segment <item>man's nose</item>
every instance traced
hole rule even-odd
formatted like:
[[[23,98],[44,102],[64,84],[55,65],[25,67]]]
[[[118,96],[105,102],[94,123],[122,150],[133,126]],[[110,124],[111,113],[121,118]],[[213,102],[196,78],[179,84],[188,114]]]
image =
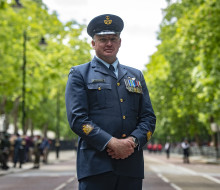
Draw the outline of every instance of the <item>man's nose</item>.
[[[108,39],[106,45],[109,45],[107,46],[112,45],[112,40],[110,39]]]

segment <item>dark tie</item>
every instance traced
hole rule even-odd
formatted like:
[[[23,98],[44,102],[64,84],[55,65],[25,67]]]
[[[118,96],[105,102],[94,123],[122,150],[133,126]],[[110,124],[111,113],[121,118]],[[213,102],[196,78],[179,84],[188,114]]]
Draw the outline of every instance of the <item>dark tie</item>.
[[[115,70],[114,66],[110,65],[109,69],[110,69],[114,74]]]
[[[110,65],[109,68],[113,73],[115,77],[117,77],[115,73],[115,69],[114,66]]]

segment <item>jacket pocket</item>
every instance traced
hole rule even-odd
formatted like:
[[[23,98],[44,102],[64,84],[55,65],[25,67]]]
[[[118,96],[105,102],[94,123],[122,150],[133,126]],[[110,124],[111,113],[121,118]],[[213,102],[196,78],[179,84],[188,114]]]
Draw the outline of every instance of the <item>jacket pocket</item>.
[[[112,103],[112,95],[111,97],[112,89],[111,84],[95,83],[89,83],[91,84],[87,84],[88,92],[88,98],[91,106],[92,105],[96,107],[96,106],[100,109],[108,108],[113,106]]]
[[[128,100],[131,110],[135,111],[137,113],[139,112],[140,104],[140,102],[141,94],[136,93],[132,92],[128,92]]]

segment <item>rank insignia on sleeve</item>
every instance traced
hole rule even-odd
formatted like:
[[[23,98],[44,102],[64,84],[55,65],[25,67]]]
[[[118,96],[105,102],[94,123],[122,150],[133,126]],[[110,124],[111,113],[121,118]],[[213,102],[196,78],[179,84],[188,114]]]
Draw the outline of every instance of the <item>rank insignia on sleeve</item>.
[[[143,94],[141,83],[141,82],[136,79],[137,78],[132,78],[128,77],[128,79],[124,79],[126,87],[126,89],[130,92],[138,93]]]
[[[89,135],[94,128],[90,125],[88,124],[84,124],[82,127],[83,132],[87,135]]]
[[[152,133],[153,132],[149,131],[147,133],[147,141],[149,141],[151,139]]]

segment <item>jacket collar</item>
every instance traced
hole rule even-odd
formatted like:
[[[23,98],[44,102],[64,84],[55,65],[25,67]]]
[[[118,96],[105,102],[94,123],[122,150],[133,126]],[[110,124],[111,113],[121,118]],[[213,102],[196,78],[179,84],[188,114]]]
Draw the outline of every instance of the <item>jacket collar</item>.
[[[127,70],[124,66],[119,63],[118,66],[118,81],[120,81],[123,77],[123,76],[127,74]]]
[[[117,77],[112,73],[110,72],[108,68],[95,57],[94,57],[91,62],[92,69],[93,67],[95,71],[100,72],[107,75],[110,75],[115,78]],[[119,63],[118,64],[118,79],[117,79],[118,81],[121,80],[121,79],[127,72],[126,68]]]

